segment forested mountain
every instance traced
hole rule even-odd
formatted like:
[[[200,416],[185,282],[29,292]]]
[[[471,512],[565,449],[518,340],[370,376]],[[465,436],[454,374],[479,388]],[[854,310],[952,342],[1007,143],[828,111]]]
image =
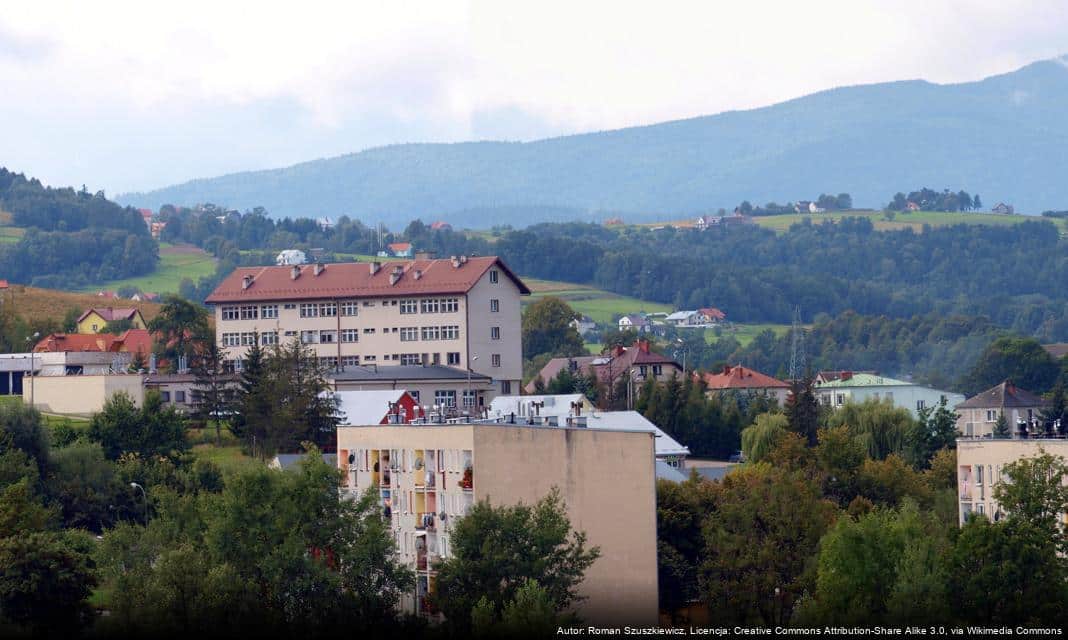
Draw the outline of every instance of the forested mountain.
[[[466,226],[521,225],[559,219],[563,208],[571,220],[603,217],[607,211],[623,212],[629,221],[708,211],[742,202],[791,201],[823,190],[848,191],[857,206],[882,207],[900,190],[947,184],[981,195],[988,206],[1005,200],[1024,213],[1063,208],[1068,201],[1068,185],[1061,176],[1068,156],[1068,63],[1060,59],[1035,63],[1014,72],[971,83],[940,85],[918,80],[839,88],[763,108],[638,127],[523,143],[495,142],[396,145],[272,170],[227,175],[120,197],[122,203],[153,207],[214,202],[241,209],[262,205],[276,215],[349,216],[396,226],[418,215]]]
[[[158,259],[158,245],[152,238],[139,212],[129,207],[124,208],[106,199],[103,193],[92,194],[83,189],[45,187],[37,180],[0,168],[0,209],[10,213],[12,224],[26,229],[25,234],[14,243],[0,244],[0,265],[3,277],[11,281],[44,287],[69,289],[95,282],[144,274],[154,270]]]

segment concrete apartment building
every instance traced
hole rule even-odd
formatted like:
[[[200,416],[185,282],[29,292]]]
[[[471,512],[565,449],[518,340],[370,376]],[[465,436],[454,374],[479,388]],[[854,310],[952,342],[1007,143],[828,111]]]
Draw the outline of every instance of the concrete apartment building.
[[[379,371],[391,366],[440,365],[489,377],[494,394],[518,393],[522,372],[520,297],[531,291],[499,258],[457,256],[450,259],[420,259],[389,262],[318,264],[236,268],[205,301],[213,306],[217,339],[232,367],[239,369],[241,360],[256,335],[264,347],[297,339],[311,348],[325,365],[338,370],[372,364]],[[489,399],[479,392],[472,398],[464,397],[465,404],[486,404]]]
[[[561,493],[573,528],[587,532],[589,546],[600,546],[601,556],[587,572],[579,592],[587,598],[579,604],[579,613],[587,623],[655,625],[658,615],[654,462],[654,435],[649,432],[486,423],[426,424],[340,427],[337,432],[338,461],[349,496],[376,491],[384,512],[390,520],[400,559],[417,573],[416,590],[401,603],[406,611],[427,615],[426,596],[435,590],[435,563],[451,554],[450,532],[456,518],[464,516],[476,501],[486,500],[495,505],[533,504],[556,487]]]
[[[957,443],[959,516],[961,524],[973,513],[983,515],[994,521],[1000,520],[1005,514],[994,499],[993,488],[1004,479],[1003,470],[1005,466],[1020,459],[1032,457],[1047,453],[1068,459],[1068,441],[1061,439],[1012,439],[958,438]]]

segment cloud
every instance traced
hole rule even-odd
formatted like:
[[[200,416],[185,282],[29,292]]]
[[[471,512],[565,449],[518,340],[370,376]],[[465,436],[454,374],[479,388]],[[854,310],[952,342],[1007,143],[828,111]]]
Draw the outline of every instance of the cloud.
[[[756,0],[747,3],[587,1],[545,0],[535,3],[476,0],[409,1],[404,3],[307,1],[300,4],[264,2],[250,10],[246,4],[199,0],[164,4],[117,0],[105,3],[29,2],[5,14],[0,25],[0,80],[9,99],[0,102],[0,138],[5,142],[5,164],[55,183],[121,190],[142,189],[209,175],[286,164],[390,143],[495,138],[520,140],[638,124],[760,106],[835,86],[922,77],[937,82],[968,81],[1064,53],[1063,34],[1068,31],[1068,5],[1060,0],[883,0],[823,0],[811,4]]]

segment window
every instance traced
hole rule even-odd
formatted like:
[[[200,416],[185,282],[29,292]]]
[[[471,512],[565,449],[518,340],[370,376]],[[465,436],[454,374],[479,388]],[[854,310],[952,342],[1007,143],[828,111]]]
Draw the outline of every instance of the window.
[[[318,359],[321,367],[332,369],[337,369],[338,359],[336,356],[327,356],[325,357],[321,357]]]
[[[358,342],[359,338],[359,329],[343,329],[341,332],[341,342],[346,343],[353,343]]]
[[[496,327],[491,327],[491,339],[494,340],[499,340],[500,338],[500,328],[495,326]]]
[[[661,376],[662,374],[662,365],[652,365],[652,371],[654,376]]]
[[[492,354],[491,359],[491,363],[493,367],[501,367],[501,358],[500,354]]]
[[[98,326],[97,324],[92,324],[92,330],[95,332],[99,331]]]
[[[400,361],[402,365],[419,365],[421,362],[420,355],[413,353],[407,353],[405,354],[401,354],[401,359]]]
[[[401,314],[414,314],[418,312],[418,301],[413,299],[404,299],[400,301],[400,310],[399,310]]]
[[[419,338],[419,327],[400,327],[400,341],[417,341]],[[424,333],[425,335],[425,328]]]
[[[450,325],[448,326],[441,326],[441,339],[446,340],[454,340],[459,339],[459,325]]]
[[[337,334],[336,330],[320,330],[319,342],[328,344],[331,343],[336,343],[337,339]]]
[[[171,398],[171,395],[169,391],[161,391],[160,394],[162,402],[166,403],[170,402]]]
[[[506,380],[501,382],[501,389],[503,395],[509,395],[512,393],[511,382]]]
[[[423,299],[421,302],[421,309],[422,313],[438,313],[440,306],[438,299]]]
[[[238,307],[222,307],[221,314],[223,320],[237,320],[239,317],[239,311]],[[95,324],[94,327],[95,330]]]
[[[368,334],[373,334],[377,333],[375,328],[369,328],[371,327],[367,328],[363,328],[363,334],[367,335]]]
[[[259,307],[254,305],[244,305],[239,308],[239,316],[241,320],[258,319]]]
[[[490,299],[490,312],[494,313],[499,312],[499,299]]]
[[[340,306],[341,316],[357,316],[359,307],[358,302],[354,301],[343,301]]]
[[[292,337],[297,336],[297,331],[293,330],[288,330],[284,332],[285,337]]]
[[[997,419],[996,410],[986,410],[986,422],[995,422]]]
[[[268,332],[264,332],[260,334],[260,344],[263,346],[268,346],[278,344],[278,331],[270,331]]]
[[[255,344],[256,340],[256,332],[242,332],[240,335],[240,342],[241,346],[251,346]]]
[[[177,403],[186,403],[186,395],[184,390],[179,390],[174,392],[174,401]]]
[[[647,377],[647,371],[648,369],[646,365],[640,365],[639,368],[639,373],[640,377],[644,379],[645,378]]]
[[[416,404],[419,404],[420,400],[419,391],[417,390],[410,390],[409,393],[414,400]]]
[[[976,484],[983,484],[984,471],[984,467],[981,465],[977,465],[976,470]]]
[[[376,304],[372,301],[364,301],[361,306],[368,307],[372,307]]]
[[[460,352],[447,352],[447,364],[453,366],[458,366],[460,363]]]
[[[456,407],[456,390],[435,390],[435,404],[447,407]]]
[[[300,306],[300,310],[299,315],[301,318],[318,317],[319,307],[317,303],[302,303]]]
[[[925,401],[921,399],[917,401],[916,406],[917,411],[921,411],[925,409]]]
[[[240,333],[222,333],[222,340],[223,346],[227,347],[240,346]]]
[[[279,310],[277,304],[273,305],[265,305],[260,308],[262,319],[277,319]]]
[[[306,344],[314,344],[318,342],[319,335],[318,331],[310,330],[301,331],[300,337],[301,343]]]
[[[372,362],[376,360],[376,356],[374,355],[369,355],[364,357],[364,361]]]
[[[439,340],[441,336],[440,328],[436,326],[432,326],[430,327],[423,327],[421,330],[422,335],[422,339],[426,341],[435,340]]]
[[[444,313],[451,313],[459,311],[459,303],[458,298],[446,298],[441,301],[441,311]]]
[[[845,397],[844,394],[836,394],[835,398],[836,406],[840,406],[844,405],[845,401]]]
[[[283,305],[283,309],[288,310],[292,310],[297,308],[297,305],[294,303],[287,303]]]
[[[319,304],[320,306],[319,313],[321,317],[337,317],[337,304],[333,302]]]
[[[463,407],[467,408],[471,408],[475,406],[475,401],[477,392],[473,390],[464,390],[462,395],[463,403]]]
[[[499,270],[491,270],[489,275],[491,283],[495,284],[499,283]]]

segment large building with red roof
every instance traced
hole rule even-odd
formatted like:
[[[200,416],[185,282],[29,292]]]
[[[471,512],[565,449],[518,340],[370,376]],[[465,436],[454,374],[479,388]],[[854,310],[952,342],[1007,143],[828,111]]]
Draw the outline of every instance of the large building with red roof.
[[[153,345],[150,333],[143,329],[130,329],[118,335],[100,333],[96,334],[82,334],[54,333],[44,337],[34,346],[34,352],[40,353],[49,352],[93,352],[140,353],[146,358],[152,353]]]
[[[214,307],[216,338],[231,366],[236,369],[254,339],[264,346],[298,340],[315,352],[325,366],[336,369],[356,366],[441,365],[490,377],[493,391],[458,395],[454,389],[442,389],[432,397],[421,397],[420,403],[453,406],[487,406],[493,395],[517,393],[522,375],[520,298],[531,291],[499,258],[458,256],[447,259],[422,259],[387,262],[320,264],[236,268],[205,301]]]
[[[790,385],[783,381],[746,367],[739,364],[734,366],[727,365],[721,371],[713,373],[703,373],[702,378],[709,393],[737,392],[749,395],[758,395],[776,398],[780,405],[784,405],[790,393]]]

